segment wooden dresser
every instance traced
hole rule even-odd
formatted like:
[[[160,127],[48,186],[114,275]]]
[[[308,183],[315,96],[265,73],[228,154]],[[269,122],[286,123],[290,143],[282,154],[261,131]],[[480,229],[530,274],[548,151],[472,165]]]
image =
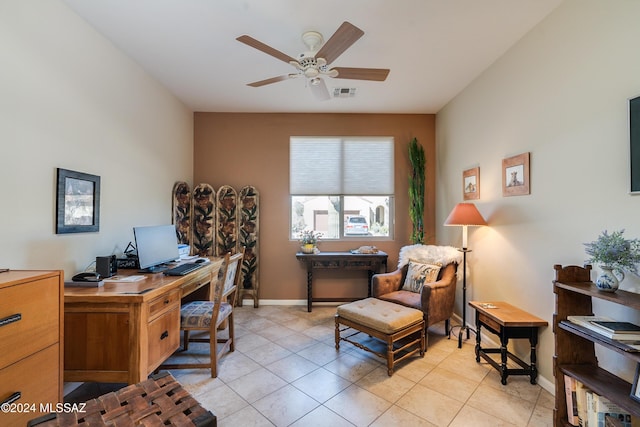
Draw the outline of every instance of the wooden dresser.
[[[51,411],[51,406],[62,402],[63,380],[63,311],[64,280],[62,271],[19,271],[0,272],[0,406],[0,425],[26,425],[27,421]]]

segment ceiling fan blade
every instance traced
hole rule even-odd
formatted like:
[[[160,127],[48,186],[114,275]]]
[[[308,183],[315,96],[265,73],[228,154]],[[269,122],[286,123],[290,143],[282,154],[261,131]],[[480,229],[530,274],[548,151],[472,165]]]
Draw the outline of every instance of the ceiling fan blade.
[[[315,55],[316,58],[324,58],[329,65],[331,63],[336,59],[347,49],[361,37],[364,35],[364,32],[350,23],[345,21]]]
[[[364,80],[381,81],[385,80],[390,71],[389,69],[362,68],[340,67],[334,67],[331,71],[335,70],[339,74],[334,78]]]
[[[319,100],[329,100],[330,96],[329,92],[323,79],[317,78],[309,85],[314,96]]]
[[[252,87],[258,87],[278,82],[289,79],[291,75],[283,75],[279,76],[251,83],[246,84]]]
[[[283,53],[278,50],[267,45],[247,35],[243,35],[235,39],[245,44],[261,51],[280,60],[288,63],[292,61],[297,62],[297,60]]]

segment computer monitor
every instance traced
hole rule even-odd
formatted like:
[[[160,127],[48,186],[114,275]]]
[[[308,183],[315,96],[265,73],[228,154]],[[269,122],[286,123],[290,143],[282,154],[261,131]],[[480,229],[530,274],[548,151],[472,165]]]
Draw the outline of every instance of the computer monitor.
[[[168,269],[163,264],[179,259],[178,245],[177,240],[176,229],[174,225],[162,225],[158,226],[153,226],[135,227],[133,228],[140,269],[146,272],[160,272]]]

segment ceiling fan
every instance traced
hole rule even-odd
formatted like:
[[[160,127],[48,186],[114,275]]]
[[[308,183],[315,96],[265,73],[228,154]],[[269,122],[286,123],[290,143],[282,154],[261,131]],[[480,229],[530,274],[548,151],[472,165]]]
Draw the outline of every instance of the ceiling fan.
[[[278,82],[292,78],[305,77],[312,91],[317,98],[324,100],[331,98],[323,77],[378,81],[385,81],[390,69],[339,67],[329,68],[330,64],[334,61],[348,48],[364,35],[363,31],[349,22],[343,22],[333,35],[323,44],[323,36],[317,31],[308,31],[302,34],[302,39],[309,50],[301,54],[296,59],[247,35],[240,36],[236,40],[292,65],[297,70],[292,73],[250,83],[247,86],[258,87]]]

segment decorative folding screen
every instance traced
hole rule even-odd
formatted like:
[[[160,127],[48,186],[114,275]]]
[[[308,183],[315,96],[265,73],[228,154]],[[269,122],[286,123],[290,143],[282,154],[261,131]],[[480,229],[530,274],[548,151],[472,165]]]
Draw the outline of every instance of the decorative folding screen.
[[[258,307],[259,273],[258,269],[259,249],[259,193],[254,186],[244,186],[239,192],[225,184],[216,192],[211,185],[204,183],[198,184],[191,192],[186,182],[176,182],[173,189],[172,221],[176,226],[179,243],[191,245],[191,255],[205,256],[222,256],[227,253],[237,253],[244,248],[244,255],[237,304],[242,305],[243,296],[247,294],[253,298],[254,307]]]

